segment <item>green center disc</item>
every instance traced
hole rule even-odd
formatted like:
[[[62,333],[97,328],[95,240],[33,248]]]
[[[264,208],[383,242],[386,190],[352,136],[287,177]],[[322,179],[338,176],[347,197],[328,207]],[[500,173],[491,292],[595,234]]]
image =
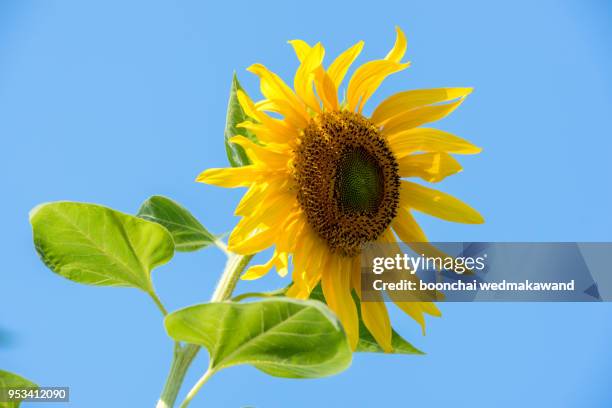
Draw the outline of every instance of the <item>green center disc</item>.
[[[335,189],[335,195],[341,208],[345,212],[371,213],[377,210],[383,195],[384,185],[383,171],[378,164],[375,158],[364,149],[360,148],[354,148],[343,153],[338,162],[337,167]]]

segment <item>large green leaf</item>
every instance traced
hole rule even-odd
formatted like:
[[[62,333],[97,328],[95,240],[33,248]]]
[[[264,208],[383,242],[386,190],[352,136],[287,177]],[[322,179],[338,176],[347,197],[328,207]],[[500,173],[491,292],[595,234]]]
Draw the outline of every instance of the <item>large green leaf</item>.
[[[8,402],[8,389],[37,389],[38,387],[36,384],[16,374],[4,370],[0,370],[0,408],[19,408],[21,401],[14,401]]]
[[[230,302],[203,304],[190,307],[169,314],[164,321],[168,334],[176,340],[200,345],[206,347],[210,353],[212,368],[216,370],[234,365],[249,364],[270,375],[291,378],[317,378],[335,374],[344,370],[350,365],[352,353],[345,334],[338,320],[324,304],[316,301],[301,301],[285,298],[273,298],[251,303],[234,303]]]
[[[33,209],[30,214],[35,246],[44,263],[53,271],[75,282],[94,285],[119,286],[130,286],[139,288],[149,293],[154,293],[150,275],[152,269],[167,262],[172,258],[174,250],[174,242],[169,232],[161,225],[98,205],[72,202],[55,202],[41,205]]]
[[[175,243],[175,249],[179,251],[194,251],[208,246],[214,243],[216,238],[185,208],[176,202],[166,197],[160,196],[152,196],[143,203],[139,210],[137,215],[141,218],[163,225],[171,233]]]
[[[234,167],[239,167],[247,165],[251,163],[246,153],[242,147],[229,142],[229,139],[235,136],[240,135],[244,136],[252,140],[256,139],[252,133],[246,129],[237,127],[237,125],[249,119],[249,117],[242,108],[238,100],[237,93],[238,89],[244,92],[239,82],[235,73],[234,73],[231,86],[226,119],[226,125],[224,133],[226,150],[229,162]]]
[[[359,341],[355,352],[368,352],[385,353],[367,328],[361,316],[360,307],[360,301],[357,296],[353,296],[359,315]],[[393,353],[398,354],[413,354],[422,355],[425,354],[407,341],[392,328],[392,339]],[[231,299],[236,302],[244,299],[255,298],[268,298],[272,297],[283,296],[287,288],[283,288],[268,292],[245,293],[237,296]],[[311,293],[310,299],[313,299],[325,303],[325,299],[320,285],[317,285]]]
[[[359,341],[355,352],[371,352],[384,353],[384,351],[377,342],[366,326],[362,318],[360,309],[360,301],[357,296],[353,296],[359,315]],[[425,354],[407,341],[392,328],[392,339],[393,353],[398,354],[414,354],[421,355]],[[310,298],[325,302],[325,300],[321,286],[317,285],[311,293]]]

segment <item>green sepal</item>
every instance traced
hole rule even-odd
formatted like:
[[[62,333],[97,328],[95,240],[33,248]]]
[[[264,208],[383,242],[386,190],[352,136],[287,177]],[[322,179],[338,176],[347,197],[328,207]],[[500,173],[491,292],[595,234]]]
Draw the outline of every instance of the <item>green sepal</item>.
[[[257,140],[256,136],[247,129],[237,126],[241,123],[251,119],[242,108],[239,102],[237,94],[239,90],[246,93],[241,86],[235,73],[234,74],[232,80],[228,105],[224,135],[226,151],[228,159],[232,167],[239,167],[251,164],[251,162],[243,148],[241,146],[234,144],[229,141],[232,137],[240,135],[248,138],[253,141]]]

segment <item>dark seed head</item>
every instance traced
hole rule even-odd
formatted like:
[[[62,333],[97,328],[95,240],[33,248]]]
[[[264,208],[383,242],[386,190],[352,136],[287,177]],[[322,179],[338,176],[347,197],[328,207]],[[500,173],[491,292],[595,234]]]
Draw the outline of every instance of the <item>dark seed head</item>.
[[[376,240],[387,228],[397,213],[400,181],[397,162],[386,142],[374,125],[361,115],[350,112],[332,112],[319,115],[305,128],[296,152],[294,176],[298,186],[298,200],[311,227],[327,244],[331,250],[345,256],[356,256],[364,244]]]

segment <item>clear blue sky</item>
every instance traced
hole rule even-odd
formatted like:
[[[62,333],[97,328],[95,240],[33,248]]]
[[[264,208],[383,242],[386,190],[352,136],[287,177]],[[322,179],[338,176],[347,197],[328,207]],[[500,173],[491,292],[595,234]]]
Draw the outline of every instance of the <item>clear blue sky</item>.
[[[4,1],[0,2],[0,160],[2,231],[0,238],[3,262],[0,274],[0,327],[10,332],[10,343],[0,345],[0,368],[15,371],[43,385],[71,386],[73,407],[152,407],[160,392],[171,357],[171,345],[162,328],[160,314],[148,298],[136,290],[80,286],[47,271],[34,254],[27,214],[38,203],[60,199],[97,202],[131,213],[151,194],[166,194],[187,206],[214,232],[228,231],[236,221],[230,214],[241,193],[195,184],[194,178],[203,168],[226,166],[222,138],[228,89],[233,69],[237,71],[247,89],[256,94],[256,81],[244,69],[253,62],[262,62],[289,80],[297,63],[286,41],[295,38],[324,42],[331,56],[362,38],[367,44],[360,61],[385,55],[394,39],[393,25],[400,25],[408,34],[411,69],[385,82],[373,103],[400,89],[448,86],[472,86],[476,89],[464,105],[438,126],[461,135],[484,147],[482,155],[459,158],[466,170],[440,186],[476,206],[488,220],[483,226],[456,225],[420,216],[431,239],[441,241],[612,241],[611,134],[612,84],[611,7],[606,1],[406,1],[342,2],[314,0],[301,3],[254,1]],[[356,354],[351,370],[331,379],[302,381],[271,378],[250,367],[229,368],[211,380],[194,403],[195,407],[427,406],[432,407],[611,407],[610,379],[612,375],[612,304],[482,304],[442,304],[443,318],[430,321],[426,338],[411,320],[394,310],[393,317],[398,331],[430,354],[422,358]],[[194,254],[178,254],[172,262],[154,272],[155,285],[170,310],[208,299],[224,258],[213,249]],[[280,287],[286,283],[274,275],[257,283],[241,283],[238,290]],[[186,381],[192,385],[205,365],[203,353]]]

